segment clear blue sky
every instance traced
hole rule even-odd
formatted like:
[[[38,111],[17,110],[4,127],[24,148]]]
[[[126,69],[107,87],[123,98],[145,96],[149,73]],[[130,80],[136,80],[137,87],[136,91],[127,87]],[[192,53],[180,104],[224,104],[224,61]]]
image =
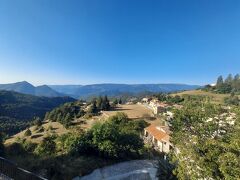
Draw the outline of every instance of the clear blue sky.
[[[221,74],[225,76],[229,73],[235,73],[240,72],[240,0],[124,0],[0,0],[0,83],[5,83],[26,80],[34,84],[74,84],[111,83],[177,83],[200,84],[212,83]]]

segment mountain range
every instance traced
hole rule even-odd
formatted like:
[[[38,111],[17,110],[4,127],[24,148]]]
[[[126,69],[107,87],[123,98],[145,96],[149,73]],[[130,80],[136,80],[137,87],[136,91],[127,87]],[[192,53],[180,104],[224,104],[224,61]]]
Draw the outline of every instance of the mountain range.
[[[162,92],[166,93],[180,91],[187,90],[191,90],[199,88],[201,86],[196,85],[176,84],[95,84],[91,85],[50,85],[48,86],[60,93],[66,94],[72,97],[85,99],[89,97],[101,95],[116,96],[127,93],[127,94],[131,94],[133,95],[145,92],[149,92],[154,93]]]
[[[37,96],[52,97],[57,97],[66,96],[54,90],[48,86],[47,85],[37,86],[36,87],[29,83],[25,81],[20,82],[7,84],[0,84],[0,90],[12,91],[25,94]]]
[[[118,96],[125,93],[133,95],[145,92],[157,93],[160,92],[168,93],[186,90],[192,90],[201,87],[197,85],[177,84],[109,84],[104,84],[82,85],[48,85],[36,86],[36,87],[29,83],[25,81],[21,82],[6,84],[0,84],[0,90],[14,91],[16,92],[38,96],[53,97],[70,96],[76,98],[86,99],[89,97],[97,96],[99,95]]]

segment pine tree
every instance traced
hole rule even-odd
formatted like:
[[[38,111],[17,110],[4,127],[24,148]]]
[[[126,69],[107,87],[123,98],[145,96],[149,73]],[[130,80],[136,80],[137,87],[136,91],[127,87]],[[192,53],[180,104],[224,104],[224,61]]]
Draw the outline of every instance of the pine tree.
[[[70,113],[66,113],[68,114],[65,116],[63,124],[66,126],[64,127],[69,127],[71,124],[72,118]]]
[[[105,96],[103,100],[104,106],[103,104],[104,109],[102,110],[109,110],[110,108],[110,104],[107,96]]]
[[[226,85],[227,84],[231,84],[233,81],[232,73],[231,75],[230,73],[226,79],[225,80]]]
[[[217,80],[217,84],[216,82],[217,89],[218,88],[222,86],[224,82],[223,81],[223,77],[221,76],[219,76]]]
[[[103,100],[101,96],[99,96],[96,103],[97,109],[102,110],[102,108]]]
[[[240,75],[238,74],[236,74],[233,81],[233,85],[231,86],[233,86],[233,90],[236,92],[239,92],[240,90]]]
[[[122,101],[120,97],[119,102],[119,104],[122,104]]]
[[[118,104],[118,99],[114,99],[113,104],[116,105]]]
[[[27,129],[24,134],[24,136],[31,136],[32,134],[30,129]]]
[[[90,107],[88,111],[90,113],[96,114],[98,110],[98,109],[96,105],[96,100],[93,100]]]

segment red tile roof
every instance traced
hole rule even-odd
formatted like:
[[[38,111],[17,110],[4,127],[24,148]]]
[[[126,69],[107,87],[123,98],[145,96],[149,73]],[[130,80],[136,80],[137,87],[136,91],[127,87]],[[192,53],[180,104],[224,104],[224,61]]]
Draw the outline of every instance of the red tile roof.
[[[158,129],[157,126],[153,125],[151,125],[148,127],[144,129],[156,139],[159,141],[169,141],[169,136],[166,131],[165,131],[161,128],[162,129]]]

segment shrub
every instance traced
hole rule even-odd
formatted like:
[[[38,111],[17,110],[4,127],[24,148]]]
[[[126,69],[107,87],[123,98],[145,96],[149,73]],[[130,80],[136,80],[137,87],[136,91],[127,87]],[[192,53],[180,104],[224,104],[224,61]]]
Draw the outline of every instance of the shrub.
[[[42,126],[41,125],[38,129],[37,133],[41,133],[44,132],[44,127]]]
[[[31,130],[29,129],[27,129],[24,134],[24,136],[31,136],[32,134]]]
[[[5,150],[8,155],[22,155],[26,153],[26,152],[23,147],[21,143],[15,142],[10,145],[6,146]]]
[[[55,153],[56,149],[56,144],[54,140],[55,140],[55,137],[51,136],[47,136],[49,137],[45,137],[42,142],[38,145],[34,152],[38,155],[53,155]]]
[[[93,126],[89,131],[85,133],[81,136],[79,138],[74,145],[73,151],[74,150],[81,154],[90,154],[99,155],[106,158],[113,158],[117,159],[122,158],[130,158],[138,156],[140,151],[143,147],[143,141],[141,140],[139,131],[142,129],[142,122],[139,122],[139,124],[133,124],[128,118],[126,114],[122,113],[118,113],[117,115],[111,117],[103,123],[98,123]]]
[[[50,124],[47,129],[47,131],[52,131],[53,129],[53,128]]]

